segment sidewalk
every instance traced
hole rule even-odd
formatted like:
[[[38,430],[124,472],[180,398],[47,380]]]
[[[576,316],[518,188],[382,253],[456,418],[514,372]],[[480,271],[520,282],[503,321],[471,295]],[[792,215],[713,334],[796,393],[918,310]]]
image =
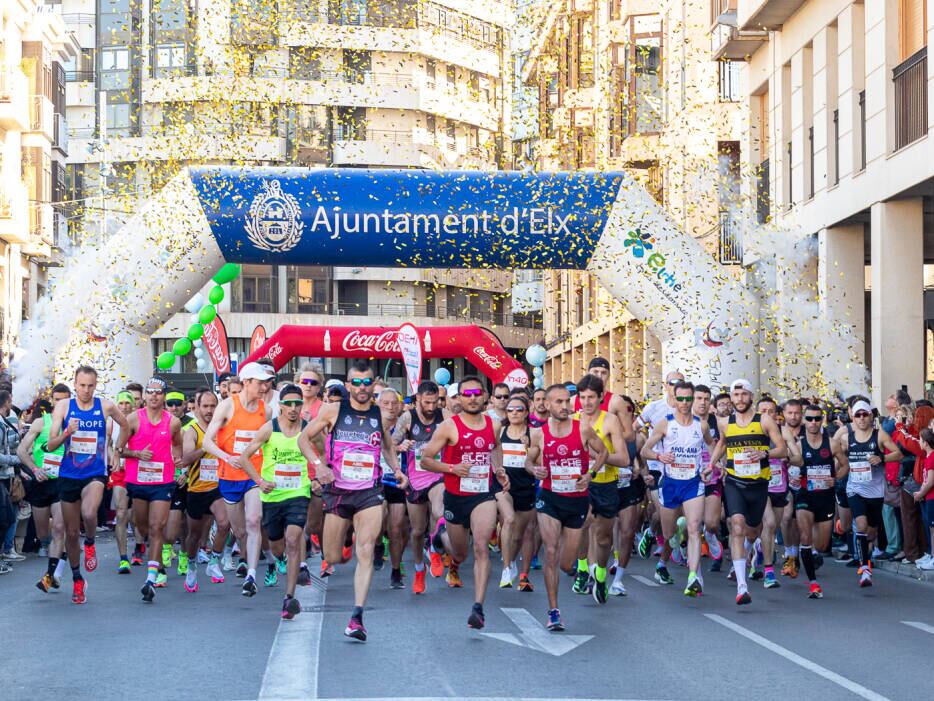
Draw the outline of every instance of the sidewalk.
[[[934,570],[920,570],[913,564],[904,563],[884,560],[872,561],[872,568],[877,571],[881,570],[901,576],[908,577],[921,581],[930,582],[934,582]]]

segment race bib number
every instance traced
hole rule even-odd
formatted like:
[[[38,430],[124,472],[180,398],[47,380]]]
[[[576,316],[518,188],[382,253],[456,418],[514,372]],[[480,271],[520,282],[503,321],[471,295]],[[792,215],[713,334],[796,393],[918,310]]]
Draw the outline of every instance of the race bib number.
[[[374,480],[374,470],[376,463],[374,455],[366,453],[344,453],[341,465],[341,475],[343,479],[353,482],[369,482]]]
[[[812,466],[807,469],[807,489],[811,491],[828,489],[832,487],[833,483],[830,466]]]
[[[301,488],[303,465],[276,465],[274,471],[274,480],[276,488],[282,490],[295,490]]]
[[[57,478],[59,475],[60,466],[62,459],[62,455],[52,454],[45,454],[43,460],[43,468],[48,478]]]
[[[242,453],[252,441],[256,434],[257,431],[237,430],[234,437],[233,454],[237,456],[241,455]]]
[[[138,464],[137,479],[138,483],[143,484],[158,484],[163,482],[163,464],[159,462],[145,461],[140,460]]]
[[[735,452],[733,457],[734,471],[737,476],[746,478],[757,477],[761,471],[761,464],[759,460],[752,457],[752,453],[747,451]]]
[[[870,462],[866,461],[850,461],[850,482],[858,484],[865,483],[869,483],[872,478]]]
[[[667,475],[677,480],[689,480],[696,476],[696,466],[691,463],[675,463],[666,466]]]
[[[801,468],[796,466],[789,466],[788,471],[789,483],[791,488],[796,490],[800,488],[801,484]]]
[[[503,462],[503,466],[508,468],[521,469],[525,467],[527,451],[525,446],[521,444],[505,444],[502,446]]]
[[[781,461],[770,462],[770,473],[769,488],[780,488],[784,483],[782,465]]]
[[[70,437],[70,451],[75,454],[86,455],[94,455],[97,451],[97,433],[93,431],[77,431]]]
[[[218,482],[218,470],[219,462],[217,458],[202,458],[200,462],[200,480],[206,482]]]
[[[460,480],[460,487],[461,491],[469,493],[485,493],[489,491],[490,483],[490,468],[489,464],[480,464],[478,465],[471,465],[468,477],[462,477]]]
[[[577,478],[570,478],[566,477],[557,479],[553,477],[551,483],[553,492],[558,494],[567,493],[573,493],[578,491],[576,487]]]
[[[632,472],[631,468],[626,468],[620,467],[618,470],[618,475],[617,484],[618,488],[626,488],[630,486],[632,476]]]

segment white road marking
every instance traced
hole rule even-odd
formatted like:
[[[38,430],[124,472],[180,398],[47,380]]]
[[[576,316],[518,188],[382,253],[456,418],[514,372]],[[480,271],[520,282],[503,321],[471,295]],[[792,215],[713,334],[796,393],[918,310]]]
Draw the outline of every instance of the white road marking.
[[[787,649],[717,614],[703,614],[709,619],[723,626],[795,664],[824,678],[865,699],[872,701],[891,701],[887,698],[857,683]]]
[[[903,624],[934,635],[934,626],[929,625],[921,622],[913,621],[902,621]]]
[[[435,697],[362,697],[319,699],[316,701],[452,701],[456,699],[460,701],[672,701],[664,699],[619,699],[605,698],[595,699],[577,698],[531,697],[526,698],[518,697],[473,697],[453,696],[445,697],[437,696]],[[297,697],[293,699],[282,699],[278,701],[308,701],[307,697]]]
[[[589,635],[571,635],[563,632],[553,633],[549,631],[524,608],[502,608],[501,610],[510,618],[520,631],[519,635],[508,633],[481,633],[485,636],[519,646],[525,647],[555,656],[561,656],[585,643],[595,636]]]
[[[318,674],[319,652],[327,586],[326,580],[320,580],[313,576],[310,587],[296,587],[296,596],[304,610],[292,620],[281,620],[269,655],[259,695],[259,701],[284,701],[294,699],[316,699],[318,691]]]
[[[648,578],[641,575],[634,575],[636,574],[630,576],[635,580],[645,585],[651,587],[659,587],[660,585],[656,582]]]

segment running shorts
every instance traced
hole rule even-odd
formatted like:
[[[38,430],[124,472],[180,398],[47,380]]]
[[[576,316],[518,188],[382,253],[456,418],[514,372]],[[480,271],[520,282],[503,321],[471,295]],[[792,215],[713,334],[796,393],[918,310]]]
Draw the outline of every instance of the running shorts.
[[[662,472],[658,470],[649,470],[650,474],[654,477],[654,482],[652,486],[647,486],[648,491],[658,491],[659,487],[662,476]]]
[[[723,484],[722,480],[718,480],[718,481],[712,484],[705,484],[705,497],[716,496],[722,499],[723,495]]]
[[[554,493],[546,489],[541,489],[536,504],[536,509],[538,513],[558,520],[564,528],[573,529],[579,529],[583,527],[590,505],[589,499],[584,497],[573,497]]]
[[[673,509],[692,499],[704,496],[705,491],[703,482],[699,476],[685,480],[673,479],[667,476],[662,478],[659,493],[659,502],[663,507]]]
[[[869,498],[854,494],[847,497],[854,521],[857,517],[866,516],[868,527],[873,528],[879,528],[882,524],[882,517],[883,497],[873,498]]]
[[[170,502],[173,500],[176,486],[174,482],[163,484],[127,484],[128,495],[135,500],[151,502],[156,501],[165,501]]]
[[[171,510],[181,511],[185,512],[186,508],[188,493],[187,486],[180,486],[176,484],[171,506]]]
[[[199,520],[211,512],[211,506],[218,500],[222,498],[219,488],[216,488],[206,492],[188,492],[186,504],[186,511],[189,517],[195,520]]]
[[[754,528],[761,524],[765,509],[768,502],[768,480],[749,480],[748,484],[727,476],[724,480],[724,502],[726,513],[728,518],[734,515],[744,515],[747,526]]]
[[[495,496],[490,492],[480,494],[462,495],[452,494],[446,491],[444,494],[444,516],[447,523],[468,527],[470,526],[470,518],[473,510],[479,505],[488,502],[495,501]]]
[[[631,480],[628,486],[624,487],[617,487],[619,503],[619,509],[621,510],[641,504],[645,498],[646,490],[646,485],[643,478],[640,476]]]
[[[815,524],[833,520],[835,512],[835,495],[833,489],[810,491],[803,489],[798,491],[797,497],[795,501],[795,509],[810,512],[813,514]]]
[[[769,500],[773,508],[784,508],[789,503],[788,492],[786,491],[782,493],[769,492]]]
[[[74,503],[80,501],[82,492],[85,487],[90,484],[96,482],[106,486],[107,477],[101,475],[84,478],[76,478],[60,477],[55,480],[58,489],[59,501],[67,503]]]
[[[26,482],[26,500],[35,508],[48,508],[55,503],[59,502],[59,490],[56,479],[47,479],[43,481],[33,480]]]
[[[443,488],[443,480],[439,480],[428,487],[419,490],[409,489],[405,495],[406,501],[411,504],[422,504],[429,503],[429,495],[432,490],[438,488]]]
[[[126,470],[114,470],[110,472],[107,486],[112,489],[114,487],[126,487]]]
[[[391,504],[405,504],[406,498],[405,491],[394,486],[383,484],[382,487],[386,503]]]
[[[223,499],[230,505],[236,505],[242,501],[246,493],[257,486],[254,481],[250,479],[244,480],[232,480],[220,479],[218,482],[218,488]]]
[[[849,504],[849,500],[846,493],[846,479],[836,480],[835,487],[835,493],[837,504],[842,508],[850,508]]]
[[[351,520],[355,514],[370,508],[380,506],[386,501],[382,485],[377,485],[360,490],[349,490],[336,487],[333,483],[324,486],[322,493],[323,507],[326,514],[333,514],[343,519]]]
[[[300,496],[277,502],[262,502],[262,527],[266,532],[270,541],[278,541],[282,539],[288,526],[294,526],[304,529],[307,519],[307,513],[311,498]]]
[[[616,519],[620,508],[619,493],[616,481],[607,483],[591,483],[588,489],[589,493],[590,507],[594,516],[610,519]]]

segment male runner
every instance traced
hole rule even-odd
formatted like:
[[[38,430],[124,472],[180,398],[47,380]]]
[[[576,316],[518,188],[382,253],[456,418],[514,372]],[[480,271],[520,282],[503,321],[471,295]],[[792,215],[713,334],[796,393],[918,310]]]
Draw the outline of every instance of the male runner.
[[[722,472],[718,464],[712,468],[705,485],[704,510],[704,537],[712,562],[710,572],[720,572],[722,564],[723,549],[718,536],[720,526],[722,507]],[[719,440],[718,420],[711,412],[711,390],[706,385],[698,384],[694,389],[693,414],[698,417],[702,425],[706,424],[715,443]],[[710,464],[710,450],[706,445],[701,448],[701,467],[703,468]]]
[[[130,512],[128,495],[126,485],[126,474],[123,464],[123,460],[116,452],[116,446],[122,431],[111,426],[110,444],[114,450],[110,450],[108,487],[111,491],[115,512],[115,537],[120,558],[118,574],[130,574],[131,565],[141,565],[145,547],[142,535],[136,538],[132,560],[128,560],[128,527]],[[139,409],[131,393],[125,390],[117,394],[117,407],[127,418]]]
[[[197,571],[197,554],[206,534],[206,529],[210,520],[207,516],[212,516],[216,525],[216,533],[212,542],[211,553],[206,572],[213,583],[223,583],[225,579],[220,564],[230,527],[226,506],[218,486],[219,461],[217,457],[205,451],[203,447],[203,438],[212,420],[218,404],[217,396],[209,388],[201,387],[195,393],[195,419],[183,430],[183,450],[182,465],[187,468],[188,490],[186,509],[188,524],[188,533],[185,545],[190,565],[183,588],[190,593],[198,592]]]
[[[509,489],[509,480],[502,463],[501,430],[499,422],[483,414],[484,389],[482,381],[477,376],[465,376],[458,385],[461,413],[440,424],[424,451],[421,465],[424,469],[444,474],[444,514],[451,545],[451,562],[447,581],[450,586],[460,587],[459,567],[468,555],[469,533],[473,536],[474,572],[474,603],[468,621],[469,629],[482,629],[485,624],[483,606],[491,568],[488,545],[496,524],[497,512],[495,497],[491,489],[491,473],[495,475],[505,491]]]
[[[627,453],[630,459],[630,467],[618,467],[617,491],[619,502],[619,509],[617,521],[617,549],[614,578],[609,590],[610,595],[624,597],[627,593],[623,580],[632,553],[636,530],[642,518],[646,489],[646,485],[642,473],[641,458],[638,454],[637,440],[645,440],[640,432],[633,440],[626,442]],[[630,418],[630,423],[636,412],[636,405],[630,397],[621,395],[626,412]]]
[[[818,555],[829,547],[835,511],[835,480],[844,478],[849,469],[847,455],[842,445],[823,427],[824,413],[819,406],[811,404],[804,409],[804,430],[799,439],[800,450],[793,454],[789,461],[800,469],[801,486],[796,495],[796,516],[800,538],[800,555],[809,583],[809,598],[820,599],[824,595],[816,577]]]
[[[530,426],[534,428],[539,428],[547,422],[549,417],[545,400],[545,391],[542,387],[534,390],[532,397],[531,410],[528,421]]]
[[[571,395],[564,384],[555,384],[546,389],[546,401],[550,415],[548,423],[539,429],[534,429],[531,437],[532,445],[540,455],[540,465],[534,465],[529,458],[526,468],[542,482],[536,507],[540,531],[545,550],[544,578],[549,606],[547,628],[551,631],[561,631],[565,629],[558,606],[559,554],[561,569],[569,573],[574,571],[574,561],[580,543],[581,531],[589,509],[588,488],[592,479],[601,470],[609,455],[607,448],[593,430],[571,416]]]
[[[608,591],[606,579],[608,565],[613,543],[613,531],[620,509],[618,488],[619,468],[629,468],[630,460],[622,427],[616,416],[601,408],[605,395],[604,382],[597,374],[589,373],[578,382],[575,403],[580,405],[581,409],[575,416],[584,427],[593,431],[606,448],[608,457],[589,484],[590,515],[592,519],[587,542],[581,542],[578,560],[578,571],[573,590],[577,593],[587,585],[587,578],[592,567],[594,581],[592,595],[597,603],[606,604]],[[584,567],[584,577],[581,583],[581,561]]]
[[[162,550],[162,562],[164,567],[169,568],[175,555],[174,544],[180,538],[181,546],[177,554],[178,560],[177,575],[187,575],[189,566],[187,550],[185,544],[187,533],[186,528],[187,524],[185,516],[188,492],[187,487],[187,477],[180,469],[176,475],[176,485],[170,507],[170,512],[166,528],[165,538]],[[165,405],[168,412],[179,420],[183,430],[193,419],[187,415],[187,402],[183,393],[175,390],[167,389],[165,396]]]
[[[799,550],[800,538],[795,513],[798,493],[801,488],[800,466],[793,464],[790,459],[800,448],[800,439],[804,432],[802,425],[803,401],[794,398],[787,401],[782,408],[782,414],[784,421],[782,428],[783,436],[789,449],[788,482],[790,497],[782,515],[781,530],[785,553],[781,574],[795,579],[799,575]]]
[[[82,605],[86,600],[86,583],[80,572],[79,531],[83,517],[85,531],[84,550],[85,568],[89,573],[97,568],[95,538],[98,511],[106,482],[107,466],[107,418],[111,418],[125,432],[127,428],[127,419],[111,401],[95,397],[97,371],[89,366],[80,366],[75,373],[75,398],[59,400],[53,411],[52,423],[45,451],[54,453],[61,445],[65,446],[57,480],[65,530],[65,546],[73,578],[73,603]]]
[[[393,476],[394,470],[385,459],[385,454],[381,454],[382,481],[386,507],[383,530],[388,534],[391,569],[390,580],[390,589],[403,589],[402,560],[407,538],[406,501],[405,491],[396,486]],[[403,406],[399,394],[395,389],[386,387],[379,394],[376,402],[381,412],[383,425],[388,433],[393,436],[400,416],[403,412]],[[404,438],[395,448],[397,456],[397,462],[401,464],[404,456],[411,444]],[[382,547],[381,541],[376,547],[381,557]]]
[[[786,457],[787,449],[779,427],[770,417],[756,413],[753,406],[753,387],[747,379],[737,379],[730,385],[730,398],[735,411],[728,419],[719,419],[720,438],[711,456],[711,465],[715,465],[725,452],[727,459],[724,493],[726,511],[730,526],[730,548],[737,585],[736,603],[741,606],[751,603],[746,577],[746,560],[768,504],[768,490],[771,473],[769,459]]]
[[[374,546],[382,530],[384,496],[382,492],[380,459],[382,454],[393,472],[399,488],[405,489],[408,483],[398,464],[389,431],[384,426],[380,409],[373,405],[373,371],[365,361],[358,360],[350,367],[346,383],[349,399],[331,403],[321,408],[317,417],[302,431],[297,444],[302,453],[315,469],[319,482],[324,485],[323,496],[325,519],[322,545],[324,559],[331,563],[346,561],[343,551],[347,530],[352,525],[354,529],[357,563],[354,578],[354,607],[344,635],[362,642],[366,642],[367,632],[363,624],[363,612],[373,573]],[[327,465],[317,466],[318,455],[327,455]],[[329,434],[325,453],[324,432]]]
[[[183,392],[175,390],[171,390],[166,393],[165,405],[168,411],[180,421],[182,428],[186,426],[191,422],[192,418],[187,415],[187,401]]]
[[[280,413],[278,418],[265,423],[242,454],[244,470],[260,488],[263,505],[263,527],[268,535],[272,552],[278,561],[286,560],[286,590],[281,612],[282,619],[291,619],[301,611],[300,602],[294,598],[302,556],[302,545],[310,497],[312,476],[309,470],[309,465],[298,445],[298,438],[305,424],[301,417],[303,402],[302,390],[294,384],[287,384],[279,392]],[[252,466],[251,457],[262,448],[263,462],[260,472]],[[276,563],[270,562],[267,566],[267,585],[276,581]]]
[[[683,512],[687,522],[689,575],[684,595],[695,597],[703,593],[703,581],[699,573],[701,549],[701,524],[704,514],[705,485],[711,470],[711,465],[700,465],[704,446],[713,444],[708,425],[693,414],[694,384],[682,380],[674,388],[676,411],[655,423],[652,434],[641,451],[644,459],[661,463],[663,471],[659,492],[664,543],[661,556],[656,567],[656,582],[667,584],[672,581],[664,564],[671,547],[669,540],[675,533],[679,507]]]
[[[413,444],[409,455],[408,466],[409,490],[406,494],[407,510],[411,528],[411,542],[415,571],[412,589],[414,594],[422,594],[425,590],[424,546],[426,533],[435,531],[444,511],[443,501],[444,487],[441,475],[423,468],[422,463],[425,448],[440,424],[449,417],[445,411],[439,407],[439,386],[431,381],[423,381],[417,388],[414,407],[411,411],[404,412],[395,429]],[[440,577],[443,572],[443,565],[441,556],[432,545],[429,555],[432,577]]]
[[[42,546],[47,549],[48,564],[46,572],[36,586],[45,593],[60,587],[58,571],[64,547],[65,529],[58,492],[57,480],[64,451],[64,446],[49,454],[42,449],[48,442],[52,424],[52,412],[59,401],[70,398],[70,390],[64,384],[57,384],[52,388],[51,403],[43,400],[39,404],[41,415],[32,422],[29,430],[17,447],[17,455],[22,463],[35,474],[35,484],[29,497],[38,536]],[[52,526],[49,534],[50,516]]]
[[[505,408],[510,395],[509,385],[502,383],[495,383],[489,399],[489,408],[486,413],[491,418],[498,421],[503,424],[507,418]]]
[[[762,530],[756,546],[757,553],[748,573],[754,579],[763,577],[764,588],[776,588],[780,586],[774,572],[775,548],[775,535],[782,521],[785,508],[788,504],[788,460],[774,458],[769,461],[770,466],[769,499],[770,504],[763,515]],[[778,424],[778,405],[771,397],[762,397],[757,404],[757,411],[764,416],[768,416]],[[760,547],[765,572],[760,572],[757,561]],[[786,443],[790,455],[793,449]]]
[[[839,429],[834,438],[845,447],[849,469],[846,484],[846,495],[853,517],[855,556],[859,564],[858,581],[860,587],[872,587],[871,551],[869,543],[875,541],[876,531],[882,524],[882,512],[886,462],[899,462],[903,457],[900,449],[885,430],[874,428],[872,409],[867,400],[861,398],[854,403],[850,411],[852,423]]]
[[[115,452],[124,459],[128,496],[133,499],[133,509],[137,535],[141,537],[148,535],[150,554],[146,580],[141,590],[143,601],[150,604],[154,599],[156,586],[165,584],[164,577],[157,581],[162,563],[153,559],[162,546],[170,508],[176,485],[176,468],[181,467],[182,440],[180,420],[165,410],[166,383],[159,378],[150,378],[145,387],[146,406],[127,417],[127,430],[122,430]]]
[[[143,386],[136,382],[131,382],[126,385],[125,390],[131,394],[135,403],[133,410],[143,408],[144,404],[143,395]]]
[[[237,576],[245,575],[242,591],[243,596],[252,597],[257,593],[256,575],[262,543],[261,529],[262,505],[256,484],[243,469],[242,452],[250,444],[257,432],[270,418],[270,411],[261,398],[276,375],[266,366],[256,363],[249,363],[240,369],[241,391],[234,393],[234,377],[229,378],[228,386],[232,396],[220,402],[201,443],[205,451],[219,458],[218,486],[226,505],[231,528],[241,548],[246,550],[247,558],[246,567],[238,566]],[[262,463],[262,455],[254,454],[252,459],[254,468],[259,469]]]

